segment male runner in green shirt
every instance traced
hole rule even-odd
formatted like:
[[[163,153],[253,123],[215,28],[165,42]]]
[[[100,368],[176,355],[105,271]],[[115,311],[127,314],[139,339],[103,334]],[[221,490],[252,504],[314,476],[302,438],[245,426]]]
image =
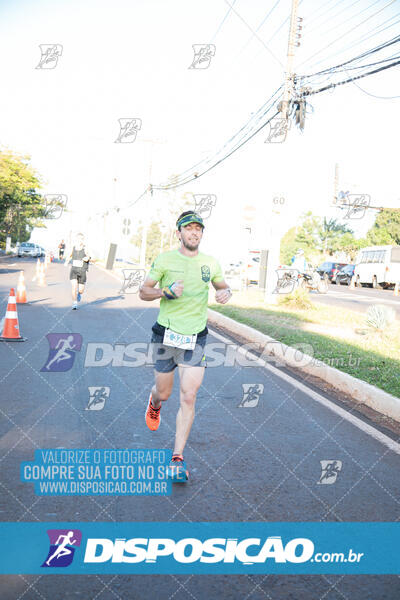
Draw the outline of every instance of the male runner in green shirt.
[[[168,399],[172,391],[174,379],[174,369],[179,366],[180,388],[180,406],[176,419],[176,432],[173,456],[168,471],[169,476],[175,481],[184,482],[188,479],[188,473],[183,457],[183,452],[194,419],[196,396],[204,377],[205,359],[204,350],[208,331],[206,326],[209,283],[211,282],[216,291],[216,302],[224,304],[230,299],[232,292],[224,280],[220,265],[214,258],[199,252],[198,248],[203,234],[204,224],[202,218],[192,211],[186,211],[180,215],[177,221],[177,236],[181,243],[180,249],[162,253],[156,258],[145,281],[140,289],[140,299],[148,301],[160,299],[160,310],[157,322],[152,326],[153,335],[151,340],[157,349],[154,354],[155,372],[155,383],[151,391],[146,412],[146,424],[153,431],[158,430],[162,402]],[[154,288],[159,282],[159,288]]]

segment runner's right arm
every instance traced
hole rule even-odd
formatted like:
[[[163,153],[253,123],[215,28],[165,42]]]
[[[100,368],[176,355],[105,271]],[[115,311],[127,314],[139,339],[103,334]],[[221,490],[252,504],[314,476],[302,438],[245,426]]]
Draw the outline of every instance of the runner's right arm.
[[[184,287],[183,280],[178,280],[169,286],[162,288],[155,288],[157,281],[147,277],[143,284],[140,288],[139,292],[139,296],[142,300],[149,301],[161,298],[163,297],[168,299],[172,299],[180,297],[182,295]]]
[[[161,288],[154,288],[158,282],[154,280],[149,277],[147,277],[143,283],[143,284],[139,289],[139,296],[141,300],[150,301],[164,297]]]

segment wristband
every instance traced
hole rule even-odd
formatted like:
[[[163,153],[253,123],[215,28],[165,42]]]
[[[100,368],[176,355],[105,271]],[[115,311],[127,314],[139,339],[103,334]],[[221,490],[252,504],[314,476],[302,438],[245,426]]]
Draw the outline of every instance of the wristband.
[[[171,288],[173,284],[170,284],[170,286],[165,286],[167,287],[162,288],[162,293],[165,298],[170,299],[174,299],[178,298],[178,297]]]

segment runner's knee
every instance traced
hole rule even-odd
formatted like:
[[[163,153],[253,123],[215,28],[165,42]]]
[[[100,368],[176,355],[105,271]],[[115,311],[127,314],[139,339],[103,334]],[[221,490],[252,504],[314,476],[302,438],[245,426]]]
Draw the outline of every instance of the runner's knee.
[[[194,407],[196,399],[196,391],[191,390],[189,391],[181,391],[181,403],[184,404],[189,407]]]

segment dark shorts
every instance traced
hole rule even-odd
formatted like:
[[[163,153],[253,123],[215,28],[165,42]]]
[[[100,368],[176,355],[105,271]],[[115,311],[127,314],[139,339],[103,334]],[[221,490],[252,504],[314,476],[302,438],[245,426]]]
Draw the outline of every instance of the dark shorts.
[[[163,340],[165,328],[157,323],[152,328],[153,333],[151,338],[152,350],[152,358],[154,367],[157,372],[166,373],[173,371],[178,365],[185,366],[199,366],[206,367],[206,360],[204,352],[207,337],[207,333],[199,332],[203,335],[197,337],[195,348],[192,351],[164,345]]]
[[[71,267],[70,276],[70,280],[76,279],[78,284],[82,284],[86,283],[86,277],[87,269],[86,269],[82,267]]]

